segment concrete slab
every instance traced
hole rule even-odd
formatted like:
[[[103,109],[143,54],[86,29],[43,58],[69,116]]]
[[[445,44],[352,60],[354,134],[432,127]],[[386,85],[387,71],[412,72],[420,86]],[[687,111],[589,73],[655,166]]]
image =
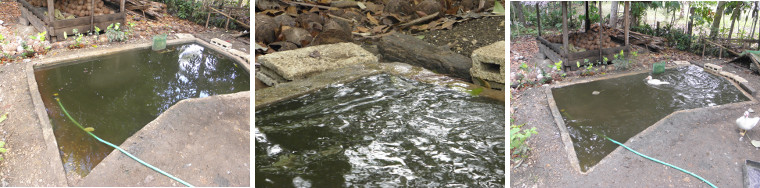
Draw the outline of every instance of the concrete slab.
[[[351,43],[340,43],[334,44],[313,46],[299,49],[280,52],[259,56],[257,63],[260,63],[262,69],[268,69],[287,80],[291,81],[305,78],[312,74],[342,67],[354,64],[367,63],[375,63],[378,61],[377,57],[362,48],[358,45]]]
[[[173,106],[124,142],[121,147],[144,161],[165,171],[195,186],[210,186],[215,187],[238,186],[250,186],[250,129],[250,91],[230,94],[182,100]],[[115,149],[76,186],[98,187],[107,186],[157,186],[162,187],[183,185],[144,166]]]
[[[504,84],[505,82],[505,41],[499,41],[487,46],[479,48],[473,51],[472,56],[473,65],[470,71],[472,77],[480,78],[486,80]]]
[[[186,33],[178,33],[174,35],[179,39],[188,39],[195,38],[192,34]]]
[[[706,70],[717,73],[722,71],[722,67],[714,64],[708,63],[704,64],[705,71]]]
[[[686,61],[673,61],[674,64],[676,64],[676,66],[687,66],[691,64],[690,62]]]
[[[216,38],[212,38],[214,39],[211,39],[210,43],[225,49],[230,49],[232,45],[232,44],[223,40]]]

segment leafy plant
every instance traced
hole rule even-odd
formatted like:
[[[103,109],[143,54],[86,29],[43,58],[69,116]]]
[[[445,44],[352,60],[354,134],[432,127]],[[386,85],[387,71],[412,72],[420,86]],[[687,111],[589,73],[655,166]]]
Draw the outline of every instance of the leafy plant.
[[[535,127],[525,130],[520,129],[526,124],[522,124],[520,125],[512,125],[510,129],[510,147],[511,159],[518,160],[522,158],[529,148],[524,144],[525,140],[529,138],[534,134],[538,134]]]
[[[0,141],[0,153],[5,153],[9,150],[8,149],[4,147],[6,143],[4,141]],[[3,157],[0,157],[0,160],[3,160]]]
[[[46,31],[43,32],[35,34],[37,35],[35,36],[29,36],[29,38],[35,40],[39,40],[41,42],[45,41],[46,37]]]
[[[522,64],[521,62],[520,69],[521,69],[525,71],[528,71],[528,66],[524,61]]]
[[[125,31],[120,30],[120,23],[117,22],[117,23],[109,25],[106,30],[106,35],[110,43],[111,42],[115,42],[113,41],[122,42],[127,40],[127,35]]]

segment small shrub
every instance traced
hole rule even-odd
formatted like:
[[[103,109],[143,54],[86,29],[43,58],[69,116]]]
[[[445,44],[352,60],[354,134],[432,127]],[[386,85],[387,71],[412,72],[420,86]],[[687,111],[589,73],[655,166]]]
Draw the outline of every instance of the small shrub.
[[[117,22],[117,23],[109,25],[106,30],[106,35],[110,43],[115,41],[118,42],[122,42],[127,40],[127,35],[125,31],[121,30],[120,25],[121,24]]]
[[[536,128],[534,127],[530,129],[526,130],[521,129],[525,124],[520,125],[512,125],[510,131],[510,151],[512,160],[518,160],[522,159],[524,154],[530,149],[524,144],[525,140],[529,138],[532,134],[537,134]]]

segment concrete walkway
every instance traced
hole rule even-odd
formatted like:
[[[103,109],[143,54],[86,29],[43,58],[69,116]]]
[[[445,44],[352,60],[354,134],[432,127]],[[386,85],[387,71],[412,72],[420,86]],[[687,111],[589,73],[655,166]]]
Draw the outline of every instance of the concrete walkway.
[[[0,139],[6,142],[5,148],[10,151],[1,155],[4,159],[0,163],[0,186],[22,186],[26,187],[37,186],[63,186],[67,185],[55,138],[46,117],[40,117],[35,105],[42,105],[41,100],[34,101],[32,96],[36,93],[39,99],[39,94],[36,87],[36,83],[31,64],[27,63],[0,64],[0,114],[8,113],[8,118],[0,124]],[[44,106],[41,110],[44,114]]]
[[[237,186],[249,186],[250,178],[250,124],[249,120],[250,110],[250,91],[214,96],[196,99],[187,99],[180,101],[132,136],[120,146],[137,157],[195,186],[210,186],[214,187]],[[114,150],[83,179],[76,185],[90,187],[115,186],[185,186],[140,164],[117,150]]]

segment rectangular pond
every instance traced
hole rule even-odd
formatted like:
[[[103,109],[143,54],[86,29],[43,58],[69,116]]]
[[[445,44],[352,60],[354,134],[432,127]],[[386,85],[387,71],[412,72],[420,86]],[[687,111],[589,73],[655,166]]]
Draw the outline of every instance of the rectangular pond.
[[[467,93],[446,87],[422,83],[393,75],[381,74],[367,77],[345,84],[335,84],[312,93],[257,109],[255,127],[255,159],[256,187],[502,187],[505,183],[505,102],[481,97],[474,97]]]
[[[72,117],[86,127],[95,128],[94,134],[107,141],[119,145],[178,101],[189,98],[198,98],[249,90],[249,73],[232,60],[219,53],[197,44],[167,46],[167,50],[156,52],[149,49],[128,51],[112,55],[97,57],[67,65],[36,70],[35,75],[41,96],[53,128],[64,168],[70,177],[74,172],[83,177],[114,149],[99,142],[85,133],[65,117],[53,95],[57,93],[62,103]]]
[[[648,85],[645,79],[650,73],[645,73],[576,84],[552,89],[553,97],[564,121],[572,141],[582,171],[586,171],[595,165],[619,146],[606,140],[600,135],[605,135],[622,143],[644,130],[666,116],[675,111],[713,106],[750,100],[738,88],[725,78],[704,72],[702,68],[694,66],[686,66],[666,70],[663,74],[653,75],[653,78],[672,83],[663,85]],[[600,93],[594,95],[595,90]]]

